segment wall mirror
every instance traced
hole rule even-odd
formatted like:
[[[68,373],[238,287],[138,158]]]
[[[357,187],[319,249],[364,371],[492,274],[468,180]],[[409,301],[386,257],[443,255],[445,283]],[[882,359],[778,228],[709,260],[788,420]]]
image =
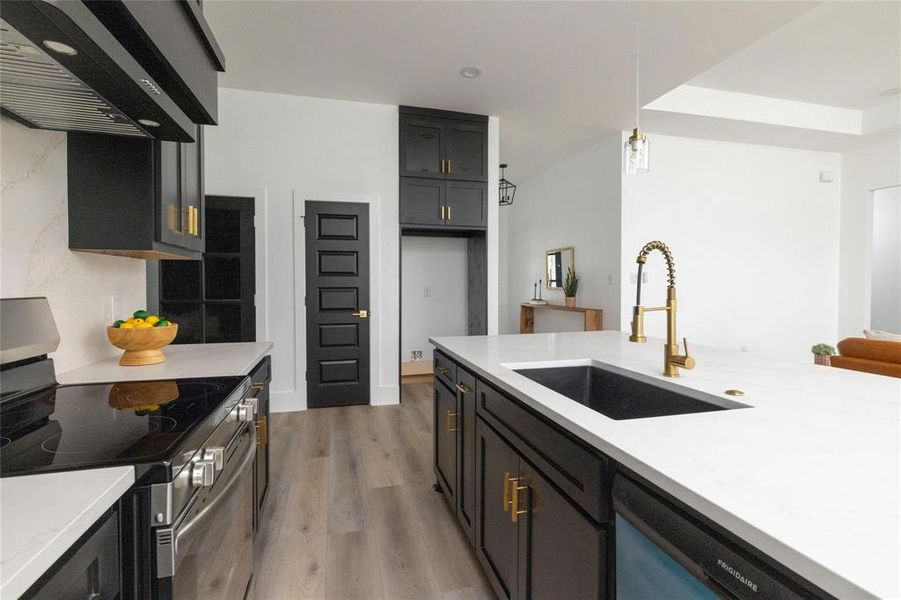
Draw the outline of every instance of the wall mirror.
[[[569,268],[574,268],[574,247],[565,247],[547,250],[545,259],[546,261],[546,278],[547,288],[562,290],[566,274]]]

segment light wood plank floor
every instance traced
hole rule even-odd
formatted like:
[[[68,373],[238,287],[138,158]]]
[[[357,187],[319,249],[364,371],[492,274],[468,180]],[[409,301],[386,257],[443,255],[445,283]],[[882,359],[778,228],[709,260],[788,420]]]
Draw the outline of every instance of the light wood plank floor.
[[[255,551],[254,600],[275,600],[307,598],[334,599],[411,599],[474,600],[494,597],[474,555],[442,495],[433,491],[431,386],[427,384],[402,385],[402,402],[400,406],[331,408],[276,414],[271,416],[271,481]]]

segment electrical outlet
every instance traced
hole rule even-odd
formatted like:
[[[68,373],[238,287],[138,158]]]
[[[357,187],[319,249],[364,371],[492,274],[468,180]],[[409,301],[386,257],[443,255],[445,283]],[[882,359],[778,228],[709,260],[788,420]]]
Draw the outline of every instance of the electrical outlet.
[[[422,351],[420,350],[413,350],[411,353],[412,357],[412,361],[416,362],[422,360]]]
[[[630,283],[632,284],[636,284],[637,282],[637,273],[633,273],[630,273]]]
[[[432,297],[431,296],[431,289],[429,286],[425,286],[427,287],[424,287],[423,297],[428,298]]]
[[[612,274],[608,274],[607,281],[608,285],[613,285],[613,278]]]
[[[643,272],[642,275],[642,283],[647,283],[648,281],[648,276],[647,272]]]

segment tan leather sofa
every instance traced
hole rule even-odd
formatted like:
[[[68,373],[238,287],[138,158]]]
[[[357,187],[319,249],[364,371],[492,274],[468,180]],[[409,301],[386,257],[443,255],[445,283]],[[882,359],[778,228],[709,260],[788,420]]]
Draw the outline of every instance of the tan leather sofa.
[[[848,338],[838,343],[839,355],[831,357],[831,366],[846,369],[859,371],[888,376],[901,378],[901,342],[886,341],[861,338]]]

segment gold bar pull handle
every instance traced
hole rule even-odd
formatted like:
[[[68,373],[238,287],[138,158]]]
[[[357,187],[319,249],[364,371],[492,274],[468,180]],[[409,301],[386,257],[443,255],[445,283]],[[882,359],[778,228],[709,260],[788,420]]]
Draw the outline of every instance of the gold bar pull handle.
[[[451,219],[451,207],[449,204],[447,207],[447,220],[450,221]]]
[[[446,208],[443,204],[440,208],[440,218],[441,220],[445,220],[446,219],[445,214]]]
[[[448,410],[446,413],[446,417],[447,433],[454,433],[457,431],[456,424],[456,418],[457,412]]]
[[[509,472],[504,472],[503,505],[503,511],[507,513],[512,504],[510,493],[511,485],[515,487],[515,483],[519,479],[513,476],[512,478]]]
[[[199,207],[191,207],[194,215],[193,223],[194,221],[194,229],[193,234],[198,237],[200,236],[199,223]]]
[[[464,384],[456,384],[456,389],[462,393],[467,394],[471,392],[471,388],[468,385]]]
[[[447,169],[446,173],[449,174],[453,173],[452,172],[451,165],[451,160],[449,159],[447,159]]]
[[[514,523],[518,522],[519,515],[526,514],[527,510],[520,509],[519,498],[519,492],[528,488],[528,485],[517,485],[521,478],[511,479],[511,521]]]
[[[440,170],[443,175],[445,172],[445,159],[441,159],[440,164]]]

